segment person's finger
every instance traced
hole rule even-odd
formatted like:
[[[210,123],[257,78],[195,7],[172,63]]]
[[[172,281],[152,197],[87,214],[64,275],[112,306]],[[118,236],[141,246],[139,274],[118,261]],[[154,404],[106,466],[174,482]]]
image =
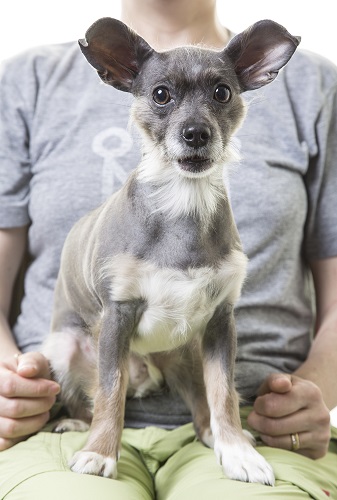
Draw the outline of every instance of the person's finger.
[[[59,393],[60,387],[56,382],[41,378],[34,379],[26,378],[11,372],[8,373],[0,378],[0,395],[6,398],[17,398],[24,397],[37,398],[53,396]]]
[[[55,402],[56,396],[55,395],[51,396],[38,398],[5,398],[0,395],[0,400],[1,416],[7,418],[22,418],[34,416],[49,411]]]
[[[30,417],[19,419],[12,419],[8,418],[0,417],[0,437],[7,439],[14,439],[29,435],[37,432],[48,422],[50,414],[49,411],[41,414]]]
[[[311,432],[303,432],[299,433],[293,432],[295,433],[283,434],[285,435],[270,436],[269,434],[265,434],[261,433],[260,436],[263,442],[269,446],[283,449],[293,451],[295,440],[297,443],[297,450],[301,448],[306,448],[311,442]],[[293,442],[292,434],[295,437]]]
[[[271,437],[275,437],[284,435],[288,435],[298,432],[310,431],[314,426],[313,418],[310,411],[304,410],[280,418],[272,418],[259,414],[254,411],[249,415],[248,424],[261,434],[268,435]]]
[[[279,448],[286,450],[293,451],[313,459],[324,457],[328,450],[328,440],[324,439],[318,439],[314,432],[308,431],[310,432],[304,432],[288,434],[277,436],[272,436],[265,434],[259,434],[263,442],[270,447]],[[296,443],[295,450],[294,447],[294,443]]]
[[[254,411],[260,415],[272,418],[281,418],[299,411],[306,407],[307,407],[307,400],[304,394],[297,393],[297,391],[293,391],[284,394],[270,393],[263,396],[259,396],[254,403]]]

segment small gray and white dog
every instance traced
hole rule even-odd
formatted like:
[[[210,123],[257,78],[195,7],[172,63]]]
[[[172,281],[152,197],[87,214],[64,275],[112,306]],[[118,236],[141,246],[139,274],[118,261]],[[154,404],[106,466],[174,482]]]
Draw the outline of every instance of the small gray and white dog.
[[[300,39],[289,34],[283,26],[268,20],[260,21],[232,39],[224,50],[217,51],[196,47],[184,47],[158,53],[143,39],[118,20],[103,18],[94,23],[80,42],[81,50],[104,82],[134,95],[132,119],[141,132],[143,148],[142,162],[132,173],[124,186],[102,205],[76,223],[65,242],[56,290],[51,332],[43,348],[56,379],[62,386],[61,399],[73,418],[57,424],[56,431],[91,428],[86,446],[74,455],[69,466],[73,471],[116,478],[128,384],[135,396],[141,396],[165,383],[183,397],[190,409],[197,435],[204,444],[213,447],[225,474],[232,479],[274,484],[272,468],[255,449],[240,424],[238,396],[234,386],[234,367],[236,352],[236,335],[233,308],[239,296],[245,276],[247,259],[243,252],[223,181],[223,167],[231,162],[235,154],[231,142],[245,115],[245,107],[241,93],[271,83],[293,54]]]

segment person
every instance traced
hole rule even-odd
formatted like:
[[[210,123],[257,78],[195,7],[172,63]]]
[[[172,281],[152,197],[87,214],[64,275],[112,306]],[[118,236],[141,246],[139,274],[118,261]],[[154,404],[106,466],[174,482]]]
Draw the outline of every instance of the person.
[[[102,84],[74,42],[32,49],[5,62],[1,73],[0,122],[0,498],[19,499],[146,499],[265,498],[337,498],[337,430],[330,427],[329,411],[337,405],[336,377],[337,373],[337,200],[337,67],[319,55],[299,49],[272,85],[244,95],[249,107],[247,117],[235,140],[243,161],[230,174],[229,188],[233,211],[245,251],[249,258],[248,275],[236,312],[238,347],[236,378],[242,401],[241,413],[243,426],[252,430],[257,440],[257,448],[272,465],[276,478],[275,487],[229,480],[216,462],[214,453],[196,440],[188,411],[179,399],[166,391],[141,400],[128,399],[118,481],[70,472],[66,461],[85,443],[86,433],[52,434],[48,423],[56,410],[59,385],[51,379],[48,362],[38,351],[49,327],[55,285],[63,242],[73,223],[121,186],[140,159],[138,138],[128,127],[131,96]],[[221,50],[233,34],[221,25],[216,14],[216,0],[122,0],[122,20],[147,40],[157,51],[185,44],[200,44]],[[16,279],[26,253],[30,256],[24,279],[24,292],[19,315],[12,326],[9,320]]]

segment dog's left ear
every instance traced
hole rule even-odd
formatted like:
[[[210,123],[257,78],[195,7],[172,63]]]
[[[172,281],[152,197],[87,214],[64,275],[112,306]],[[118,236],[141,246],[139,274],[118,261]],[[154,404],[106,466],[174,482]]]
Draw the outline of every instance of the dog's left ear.
[[[225,54],[230,58],[233,63],[242,91],[257,89],[273,81],[276,77],[280,69],[289,61],[301,40],[300,37],[292,36],[284,27],[273,21],[269,20],[263,20],[256,23],[232,39],[224,50]]]
[[[130,92],[132,87],[133,82],[140,70],[142,63],[155,51],[147,43],[144,39],[139,36],[120,21],[112,18],[102,18],[95,22],[87,31],[84,40],[79,40],[80,48],[90,64],[96,69],[101,79],[106,83],[120,90]]]

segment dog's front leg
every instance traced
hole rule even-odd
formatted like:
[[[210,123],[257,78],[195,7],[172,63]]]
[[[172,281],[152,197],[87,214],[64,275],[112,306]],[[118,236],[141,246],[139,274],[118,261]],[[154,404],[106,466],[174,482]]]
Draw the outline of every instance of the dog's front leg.
[[[71,470],[77,472],[116,478],[117,474],[117,461],[119,457],[121,437],[124,420],[124,412],[128,378],[128,362],[130,341],[136,325],[136,315],[137,309],[134,304],[114,302],[104,309],[103,317],[98,342],[98,370],[99,376],[98,387],[94,400],[93,418],[86,446],[74,455],[70,463]]]
[[[204,335],[202,345],[204,373],[207,397],[211,415],[211,427],[214,439],[214,450],[224,472],[229,478],[249,482],[255,482],[272,485],[274,484],[274,475],[270,466],[260,454],[255,450],[246,434],[242,431],[239,412],[239,399],[234,386],[234,367],[236,352],[236,335],[233,310],[233,306],[224,304],[218,308],[208,324]]]

